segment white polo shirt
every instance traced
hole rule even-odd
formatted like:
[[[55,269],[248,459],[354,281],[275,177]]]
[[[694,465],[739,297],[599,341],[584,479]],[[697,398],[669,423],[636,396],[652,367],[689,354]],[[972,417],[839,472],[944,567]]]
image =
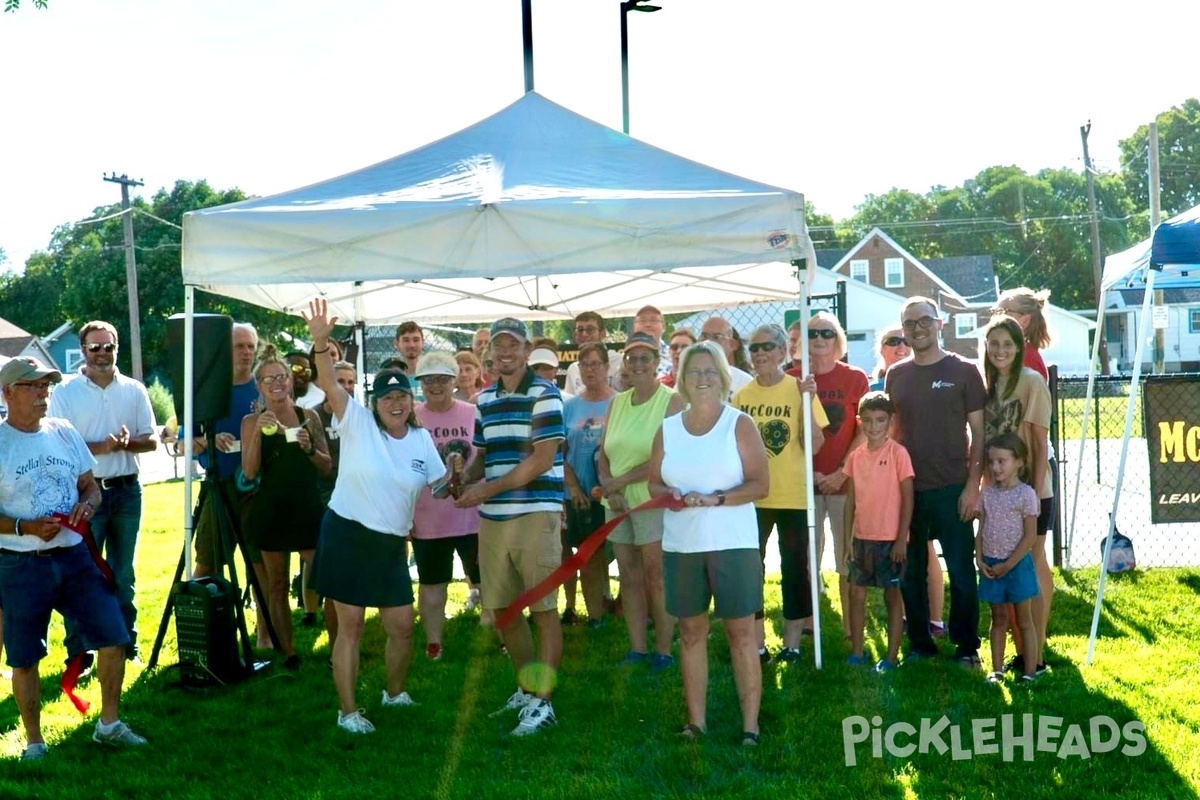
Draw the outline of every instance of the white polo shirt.
[[[56,388],[51,397],[47,416],[67,419],[83,438],[85,442],[101,442],[110,434],[119,434],[122,425],[127,427],[131,437],[145,436],[154,432],[155,420],[147,391],[141,382],[123,375],[114,366],[114,380],[106,387],[101,387],[90,380],[81,370],[75,377]],[[98,479],[119,477],[139,473],[139,457],[128,450],[95,456],[94,476]]]

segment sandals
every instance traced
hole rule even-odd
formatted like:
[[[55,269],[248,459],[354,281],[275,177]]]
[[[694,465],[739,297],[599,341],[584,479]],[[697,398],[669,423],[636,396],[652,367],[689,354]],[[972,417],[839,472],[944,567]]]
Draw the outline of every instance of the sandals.
[[[759,743],[759,734],[752,732],[743,732],[741,745],[744,747],[757,747]]]
[[[1004,673],[1000,671],[996,671],[990,673],[987,677],[987,682],[995,684],[1002,683],[1004,678]]]
[[[699,726],[689,722],[682,730],[679,735],[683,739],[689,741],[696,741],[704,737],[706,731]]]

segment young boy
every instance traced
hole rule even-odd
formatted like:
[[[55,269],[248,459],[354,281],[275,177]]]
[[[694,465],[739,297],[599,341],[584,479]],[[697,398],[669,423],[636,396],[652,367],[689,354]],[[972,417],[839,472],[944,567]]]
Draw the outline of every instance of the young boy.
[[[848,453],[843,470],[846,476],[845,530],[853,534],[852,548],[847,548],[851,581],[849,617],[853,652],[846,662],[855,666],[868,664],[863,652],[866,595],[868,586],[883,587],[888,614],[888,654],[874,667],[878,673],[895,669],[903,628],[903,607],[900,589],[913,506],[913,467],[907,450],[887,436],[895,407],[886,392],[875,391],[863,396],[858,405],[858,419],[867,443]]]

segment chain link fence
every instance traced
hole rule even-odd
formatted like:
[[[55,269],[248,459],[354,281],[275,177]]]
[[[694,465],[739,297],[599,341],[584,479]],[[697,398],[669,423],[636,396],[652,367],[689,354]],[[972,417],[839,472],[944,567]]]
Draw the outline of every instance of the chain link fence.
[[[1086,377],[1052,378],[1056,396],[1052,436],[1058,460],[1058,521],[1055,543],[1063,568],[1099,566],[1115,491],[1121,492],[1116,522],[1118,530],[1133,540],[1139,567],[1200,566],[1200,522],[1153,523],[1153,505],[1158,499],[1152,494],[1150,458],[1143,401],[1144,382],[1161,380],[1158,376],[1145,379],[1135,390],[1131,436],[1123,475],[1118,473],[1130,390],[1130,378],[1097,376],[1081,453],[1080,443],[1087,384]],[[1179,420],[1200,421],[1200,395],[1193,388],[1200,375],[1172,376],[1172,382],[1159,384],[1159,408],[1169,408]],[[1200,491],[1200,481],[1193,490]]]

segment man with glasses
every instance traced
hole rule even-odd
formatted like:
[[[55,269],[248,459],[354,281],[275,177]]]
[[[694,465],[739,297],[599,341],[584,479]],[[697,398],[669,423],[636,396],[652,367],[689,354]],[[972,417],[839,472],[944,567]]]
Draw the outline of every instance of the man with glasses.
[[[730,387],[727,402],[744,386],[754,379],[748,372],[735,366],[735,352],[739,345],[733,334],[732,326],[723,318],[718,316],[714,316],[706,320],[701,329],[700,341],[712,341],[716,343],[724,350],[730,371]]]
[[[118,715],[129,633],[118,602],[80,535],[74,530],[88,523],[103,506],[101,490],[92,472],[95,460],[83,438],[66,420],[47,417],[51,387],[63,380],[60,373],[31,358],[13,358],[0,371],[0,390],[10,413],[0,428],[0,606],[4,611],[3,639],[9,665],[13,668],[13,695],[27,737],[23,760],[42,760],[47,750],[40,727],[40,662],[46,655],[47,625],[53,609],[73,621],[83,642],[98,650],[102,707],[92,740],[114,746],[145,746],[146,740],[120,721]]]
[[[667,346],[662,337],[665,331],[665,321],[662,313],[656,307],[648,305],[638,310],[635,316],[632,329],[632,333],[646,333],[653,337],[655,341],[659,343],[660,357],[656,371],[656,376],[660,381],[671,373],[672,367]],[[619,382],[620,364],[621,359],[614,359],[617,363],[617,373]]]
[[[115,327],[105,321],[92,321],[82,326],[79,336],[84,362],[77,376],[52,395],[49,406],[49,416],[68,420],[84,439],[96,462],[93,471],[104,500],[90,521],[97,546],[115,575],[118,599],[129,637],[124,654],[132,661],[138,656],[136,621],[134,559],[142,512],[142,490],[139,480],[140,454],[154,451],[158,443],[153,412],[147,392],[142,383],[121,373],[117,367],[118,335]],[[66,622],[68,655],[73,656],[84,649],[75,624],[68,618]]]
[[[939,652],[929,630],[928,545],[930,539],[939,539],[950,576],[949,636],[955,645],[955,658],[966,667],[979,667],[978,605],[973,528],[972,524],[983,468],[983,410],[987,394],[977,367],[941,347],[938,338],[942,323],[935,301],[925,297],[912,297],[902,307],[901,323],[913,357],[894,364],[885,375],[885,389],[897,408],[892,420],[894,438],[908,449],[914,468],[914,505],[902,591],[906,608],[910,658],[933,657]]]
[[[303,351],[294,351],[287,354],[284,358],[290,369],[292,376],[293,395],[297,405],[303,408],[319,409],[323,405],[325,398],[324,392],[312,382],[313,376],[312,363],[307,353]]]
[[[604,320],[598,313],[588,311],[575,316],[573,340],[577,348],[592,342],[603,342],[606,334]],[[569,365],[566,372],[564,391],[572,396],[577,396],[583,393],[584,387],[579,365],[577,361]],[[620,378],[621,362],[620,358],[609,358],[607,378],[609,386],[616,388]]]

